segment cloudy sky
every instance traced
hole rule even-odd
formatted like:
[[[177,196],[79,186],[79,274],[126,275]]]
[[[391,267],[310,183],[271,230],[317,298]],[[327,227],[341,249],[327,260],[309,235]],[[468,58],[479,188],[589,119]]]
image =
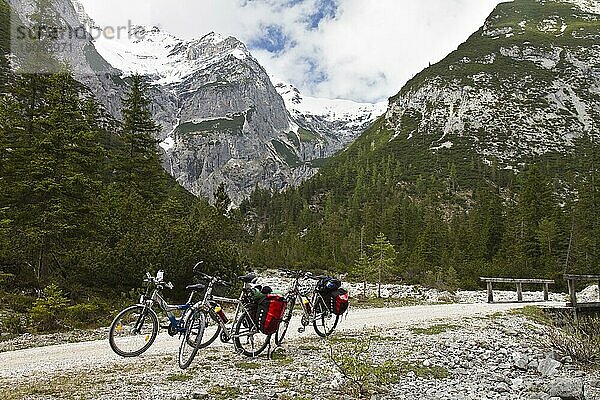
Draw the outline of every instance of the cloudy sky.
[[[81,0],[92,18],[102,26],[126,26],[130,20],[135,25],[156,25],[181,37],[192,38],[201,36],[212,31],[234,36],[244,42],[269,73],[295,85],[305,94],[330,98],[339,98],[373,102],[384,100],[398,92],[405,82],[429,64],[440,60],[478,29],[500,0]]]

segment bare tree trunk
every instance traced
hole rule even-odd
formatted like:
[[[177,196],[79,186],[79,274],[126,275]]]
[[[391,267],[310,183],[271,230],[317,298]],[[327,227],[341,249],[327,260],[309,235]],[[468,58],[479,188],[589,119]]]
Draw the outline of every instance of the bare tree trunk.
[[[38,287],[37,293],[39,298],[40,296],[41,298],[42,287],[43,267],[43,260],[44,256],[45,242],[44,237],[42,237],[38,257],[37,276],[36,276]]]
[[[379,266],[378,271],[378,298],[381,298],[381,293],[382,275],[382,264],[383,254],[381,254]]]
[[[572,223],[569,241],[565,263],[563,273],[566,273],[568,269],[570,255],[572,247],[572,243],[574,230],[574,222],[575,218],[573,213]]]

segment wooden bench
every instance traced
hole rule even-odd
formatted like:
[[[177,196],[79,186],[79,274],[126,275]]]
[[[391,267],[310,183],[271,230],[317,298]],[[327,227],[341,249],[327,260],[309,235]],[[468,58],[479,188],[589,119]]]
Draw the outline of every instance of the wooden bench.
[[[481,280],[487,283],[488,303],[494,303],[493,292],[493,283],[505,283],[516,284],[517,296],[517,302],[523,302],[522,285],[525,284],[542,284],[544,293],[544,301],[548,301],[549,297],[549,285],[555,283],[554,280],[540,279],[526,279],[504,278],[498,278],[480,277],[480,281]]]
[[[597,307],[600,303],[584,303],[578,304],[576,296],[576,282],[579,281],[590,282],[594,282],[598,283],[600,293],[600,275],[577,275],[567,274],[563,276],[568,283],[570,302],[567,306],[575,308],[580,308],[588,306],[591,307]]]

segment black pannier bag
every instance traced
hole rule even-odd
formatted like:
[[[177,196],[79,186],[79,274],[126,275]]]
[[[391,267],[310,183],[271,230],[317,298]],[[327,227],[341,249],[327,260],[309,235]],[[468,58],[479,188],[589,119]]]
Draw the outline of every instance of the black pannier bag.
[[[331,277],[327,277],[320,280],[317,284],[317,290],[321,292],[330,292],[341,288],[341,281],[335,278]]]
[[[278,329],[283,317],[287,304],[283,296],[276,294],[268,294],[257,304],[256,311],[256,315],[255,320],[260,331],[265,334],[268,335],[275,333]]]
[[[348,291],[342,288],[340,288],[323,295],[324,299],[328,305],[329,310],[336,315],[342,315],[348,310],[349,304],[349,295]]]

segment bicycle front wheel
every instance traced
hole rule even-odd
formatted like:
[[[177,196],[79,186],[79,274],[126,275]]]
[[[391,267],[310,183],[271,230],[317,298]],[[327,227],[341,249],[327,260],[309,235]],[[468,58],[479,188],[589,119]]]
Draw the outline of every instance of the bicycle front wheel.
[[[256,357],[264,351],[270,342],[271,335],[266,335],[260,332],[256,324],[250,316],[245,311],[236,324],[234,336],[234,344],[237,350],[242,354],[248,357]]]
[[[282,344],[286,334],[293,314],[293,310],[295,303],[292,299],[289,303],[282,320],[276,333],[275,334],[275,343],[278,347]]]
[[[178,361],[180,369],[187,369],[191,364],[201,345],[206,323],[205,314],[201,311],[191,311],[186,318],[185,323],[185,332],[181,334],[181,340],[178,357]]]
[[[204,348],[208,346],[214,342],[219,336],[222,330],[221,326],[219,323],[219,318],[216,313],[212,309],[207,311],[202,311],[204,315],[205,323],[205,330],[200,344],[200,348]]]
[[[109,333],[109,341],[111,349],[120,356],[125,357],[134,357],[140,355],[150,348],[156,338],[158,332],[159,326],[158,318],[156,314],[151,308],[140,305],[134,305],[123,310],[116,316],[111,325]]]
[[[332,313],[323,299],[322,296],[319,295],[315,305],[315,318],[313,322],[313,326],[316,333],[321,337],[326,337],[331,335],[335,329],[337,325],[339,320],[339,316]]]

